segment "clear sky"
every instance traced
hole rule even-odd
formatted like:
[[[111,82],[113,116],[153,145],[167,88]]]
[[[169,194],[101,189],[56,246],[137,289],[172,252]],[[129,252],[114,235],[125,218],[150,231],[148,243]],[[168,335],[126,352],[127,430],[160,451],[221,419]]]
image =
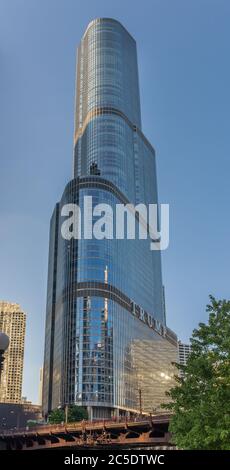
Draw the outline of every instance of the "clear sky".
[[[121,21],[137,41],[142,112],[143,131],[156,149],[159,193],[160,202],[170,204],[170,247],[163,255],[163,270],[167,307],[167,322],[182,340],[187,340],[198,323],[207,319],[205,308],[210,292],[218,297],[230,298],[230,222],[229,211],[230,135],[230,67],[229,56],[230,30],[229,26],[230,4],[228,0],[96,0],[0,0],[0,161],[0,299],[19,303],[27,313],[27,328],[23,394],[36,403],[38,396],[39,369],[43,361],[49,222],[52,211],[72,173],[74,99],[76,47],[89,21],[96,17],[113,17]]]

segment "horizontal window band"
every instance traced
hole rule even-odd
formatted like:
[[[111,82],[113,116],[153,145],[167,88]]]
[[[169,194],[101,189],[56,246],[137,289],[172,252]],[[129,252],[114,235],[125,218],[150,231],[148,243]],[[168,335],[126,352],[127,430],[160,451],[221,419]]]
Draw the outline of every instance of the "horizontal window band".
[[[74,145],[76,145],[78,140],[84,133],[86,128],[90,122],[92,120],[96,117],[104,115],[113,115],[121,117],[129,126],[133,131],[138,133],[143,140],[147,146],[154,154],[155,156],[155,151],[152,145],[151,144],[139,128],[129,120],[129,119],[123,112],[116,108],[110,107],[99,107],[91,110],[87,114],[81,127],[78,128],[75,133],[74,140]]]
[[[79,195],[76,196],[76,191],[80,191],[82,189],[100,189],[109,192],[119,199],[122,204],[131,204],[125,195],[111,182],[105,178],[88,176],[88,177],[75,178],[68,183],[65,189],[62,199],[62,204],[66,203],[66,199],[69,202],[73,202],[79,204]],[[139,217],[139,213],[135,211],[135,218],[142,223],[142,221]],[[149,235],[149,225],[147,222],[147,232]],[[74,195],[72,199],[67,196]],[[68,200],[71,199],[71,201]]]
[[[64,303],[69,302],[69,308],[73,310],[75,302],[77,298],[92,297],[99,297],[103,299],[109,299],[114,301],[122,307],[126,309],[129,313],[133,314],[133,306],[134,304],[132,300],[117,288],[109,284],[103,282],[93,281],[87,281],[83,282],[75,282],[70,284],[63,290],[62,294],[62,298],[57,302],[57,306]],[[173,344],[177,346],[177,337],[169,328],[165,327],[165,338]],[[136,313],[134,317],[142,321],[140,317],[141,308],[135,303],[135,311]],[[162,336],[162,334],[153,327],[152,331],[156,332]],[[153,322],[157,323],[153,316],[152,318]],[[148,326],[146,322],[144,321],[142,322]],[[144,312],[146,316],[149,313]]]

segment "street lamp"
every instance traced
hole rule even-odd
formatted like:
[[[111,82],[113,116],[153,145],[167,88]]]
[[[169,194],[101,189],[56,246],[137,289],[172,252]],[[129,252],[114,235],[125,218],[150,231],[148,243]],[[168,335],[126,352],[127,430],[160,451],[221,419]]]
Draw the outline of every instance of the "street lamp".
[[[4,356],[4,354],[7,349],[9,345],[9,338],[5,333],[1,332],[0,333],[0,385],[1,383],[1,374],[3,370]]]

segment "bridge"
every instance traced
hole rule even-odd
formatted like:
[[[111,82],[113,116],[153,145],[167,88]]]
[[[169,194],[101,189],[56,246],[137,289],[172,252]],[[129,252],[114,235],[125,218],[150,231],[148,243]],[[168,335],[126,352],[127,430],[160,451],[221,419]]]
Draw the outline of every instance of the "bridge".
[[[175,448],[171,440],[171,436],[168,430],[170,415],[156,415],[148,418],[144,417],[137,421],[125,419],[122,421],[85,421],[60,425],[41,425],[28,430],[22,429],[15,431],[7,431],[0,433],[0,449],[15,450],[36,450],[61,448],[66,449],[78,449],[113,448],[128,449],[144,447],[152,449],[173,449]]]

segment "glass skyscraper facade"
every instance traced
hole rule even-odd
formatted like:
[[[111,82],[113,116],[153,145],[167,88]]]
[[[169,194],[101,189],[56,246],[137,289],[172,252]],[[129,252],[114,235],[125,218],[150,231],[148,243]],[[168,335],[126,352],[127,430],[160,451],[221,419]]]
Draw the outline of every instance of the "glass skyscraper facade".
[[[78,48],[74,148],[74,178],[67,184],[60,202],[56,204],[51,221],[50,236],[46,326],[43,389],[43,409],[45,413],[54,408],[74,403],[87,407],[92,418],[107,417],[128,412],[138,412],[141,406],[144,412],[151,412],[164,401],[164,392],[171,384],[174,372],[170,362],[177,359],[177,337],[166,325],[160,251],[150,251],[150,239],[97,239],[64,239],[61,233],[62,209],[65,204],[77,204],[84,213],[84,196],[92,196],[92,208],[101,203],[108,204],[115,209],[117,204],[144,204],[157,203],[157,189],[155,155],[154,149],[141,131],[141,122],[136,43],[124,27],[116,20],[103,18],[94,20],[89,24]],[[145,360],[140,360],[143,352]]]

